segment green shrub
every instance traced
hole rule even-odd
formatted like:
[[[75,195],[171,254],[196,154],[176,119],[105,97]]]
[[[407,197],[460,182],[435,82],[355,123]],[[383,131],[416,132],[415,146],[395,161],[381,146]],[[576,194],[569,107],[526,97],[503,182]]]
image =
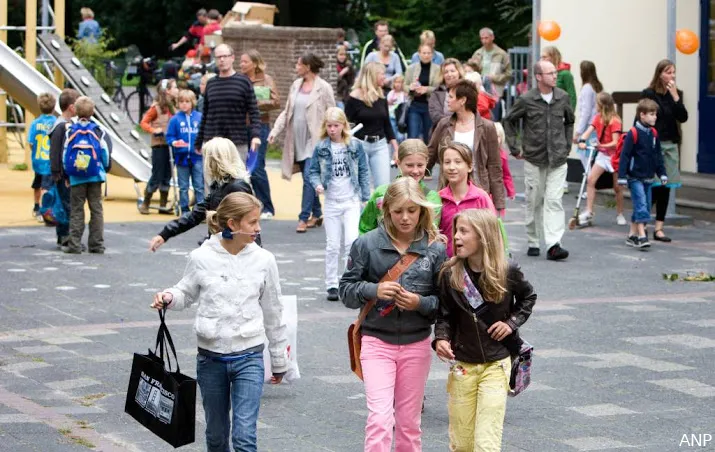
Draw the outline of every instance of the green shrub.
[[[267,148],[266,155],[266,159],[273,160],[281,160],[282,158],[282,148],[275,144],[269,144]]]
[[[28,165],[24,163],[19,163],[21,164],[17,164],[13,165],[12,170],[15,171],[24,171],[28,170]]]
[[[96,43],[91,42],[85,39],[79,40],[71,40],[71,47],[74,54],[94,77],[108,95],[113,95],[115,90],[115,82],[113,78],[113,74],[107,70],[107,63],[111,60],[121,55],[127,51],[124,48],[112,50],[113,39],[104,33]]]

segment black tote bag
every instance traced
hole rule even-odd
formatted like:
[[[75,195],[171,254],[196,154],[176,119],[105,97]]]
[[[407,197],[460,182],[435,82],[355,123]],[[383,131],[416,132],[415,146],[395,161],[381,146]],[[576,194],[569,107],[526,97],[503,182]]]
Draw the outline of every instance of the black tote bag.
[[[125,412],[156,435],[176,448],[195,442],[196,390],[196,380],[180,373],[176,351],[171,336],[165,323],[165,309],[159,311],[160,323],[155,350],[148,350],[148,354],[144,355],[135,353],[132,366],[125,404]],[[171,358],[172,354],[176,370],[171,372]]]

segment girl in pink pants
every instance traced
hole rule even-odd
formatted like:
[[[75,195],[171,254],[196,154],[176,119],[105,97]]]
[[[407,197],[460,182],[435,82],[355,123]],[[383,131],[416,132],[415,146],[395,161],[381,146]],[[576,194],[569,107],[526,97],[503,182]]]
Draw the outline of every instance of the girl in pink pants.
[[[438,307],[437,280],[439,270],[446,257],[445,246],[433,222],[432,210],[435,206],[428,202],[421,187],[413,178],[405,177],[397,180],[388,187],[383,200],[383,222],[375,229],[361,236],[353,243],[346,270],[339,284],[340,298],[348,308],[361,308],[370,300],[378,300],[362,324],[362,339],[361,360],[367,401],[368,415],[364,451],[369,452],[390,452],[394,431],[396,452],[421,452],[421,409],[425,386],[430,366],[430,335]],[[389,276],[400,274],[394,267],[409,255],[415,255],[415,259],[399,277]],[[392,281],[379,282],[387,274]]]

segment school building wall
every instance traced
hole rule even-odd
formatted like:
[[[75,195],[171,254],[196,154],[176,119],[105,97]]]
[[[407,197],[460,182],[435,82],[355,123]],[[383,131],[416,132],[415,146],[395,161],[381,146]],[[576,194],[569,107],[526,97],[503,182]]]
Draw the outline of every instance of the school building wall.
[[[581,88],[579,65],[582,60],[590,60],[595,63],[599,78],[607,92],[626,91],[640,91],[647,87],[653,75],[656,63],[667,56],[667,0],[541,0],[541,20],[554,20],[561,26],[561,37],[552,43],[541,39],[541,46],[554,45],[559,49],[565,62],[570,63],[577,91]],[[682,171],[697,172],[699,74],[699,62],[698,53],[688,56],[676,51],[676,83],[684,93],[684,100],[690,119],[682,125],[681,167]],[[700,26],[700,4],[698,0],[677,0],[676,29],[687,28],[699,34]],[[625,105],[624,110],[624,127],[630,125],[635,115],[635,105]]]

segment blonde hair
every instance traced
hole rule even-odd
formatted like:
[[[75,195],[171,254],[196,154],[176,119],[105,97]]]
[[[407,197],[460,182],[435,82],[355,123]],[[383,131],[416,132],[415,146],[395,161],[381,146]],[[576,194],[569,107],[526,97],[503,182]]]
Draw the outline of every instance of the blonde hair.
[[[473,71],[475,72],[471,72],[464,75],[464,79],[469,81],[473,83],[475,86],[478,92],[480,91],[483,85],[482,77],[481,76],[479,72]]]
[[[44,114],[52,114],[55,108],[56,100],[55,96],[50,93],[41,93],[37,98],[37,102],[41,112]]]
[[[87,7],[81,7],[80,12],[82,19],[92,19],[94,18],[94,14],[93,10]]]
[[[433,222],[433,211],[437,206],[429,202],[418,182],[410,177],[404,177],[398,179],[390,184],[387,189],[384,196],[382,210],[384,227],[388,235],[392,240],[396,240],[397,232],[396,228],[392,221],[390,214],[391,209],[398,208],[409,202],[412,202],[420,207],[420,214],[415,236],[413,240],[421,240],[424,234],[427,233],[430,243],[438,239],[445,239],[440,234]]]
[[[507,291],[508,261],[506,257],[503,239],[497,216],[491,211],[487,209],[467,209],[460,212],[454,217],[452,227],[456,231],[458,219],[462,219],[467,222],[476,234],[481,250],[483,268],[477,284],[487,302],[500,303]],[[468,258],[461,258],[455,255],[444,264],[440,273],[440,279],[446,271],[451,270],[449,283],[452,288],[460,292],[464,292],[464,277]]]
[[[243,217],[257,209],[262,209],[262,204],[255,196],[241,192],[233,192],[225,196],[219,204],[216,211],[209,211],[207,214],[207,223],[211,233],[219,233],[228,227],[228,222],[231,218],[236,222],[240,222]]]
[[[433,42],[432,46],[434,46],[435,41],[436,43],[436,38],[434,32],[430,30],[424,30],[420,35],[420,43],[422,44],[426,44],[428,40],[429,41]]]
[[[185,90],[180,90],[178,96],[178,101],[182,101],[187,100],[191,102],[192,106],[192,108],[196,108],[197,101],[196,97],[193,91],[184,89]]]
[[[83,119],[87,119],[91,118],[94,114],[94,110],[95,104],[92,99],[86,96],[80,96],[75,102],[75,113],[78,117]]]
[[[422,139],[407,139],[400,144],[398,148],[398,159],[400,162],[410,156],[415,155],[420,155],[424,156],[427,161],[429,161],[429,151],[427,146]]]
[[[157,93],[154,104],[159,114],[165,113],[167,111],[173,115],[175,112],[175,99],[172,98],[168,92],[173,86],[176,86],[176,80],[169,78],[171,79],[162,79],[157,86]]]
[[[608,125],[614,119],[621,120],[617,113],[613,97],[608,92],[603,91],[597,94],[597,109],[601,116],[604,127]]]
[[[503,127],[501,123],[497,122],[494,123],[498,139],[499,145],[502,146],[505,144],[505,132]]]
[[[266,65],[260,53],[255,49],[251,49],[243,53],[247,55],[254,65],[256,74],[264,74],[265,72]]]
[[[389,41],[391,45],[392,49],[393,47],[394,49],[395,43],[394,37],[390,34],[389,33],[380,38],[380,43],[386,42]]]
[[[231,140],[224,138],[216,137],[203,144],[202,150],[203,160],[204,178],[207,186],[211,186],[215,182],[236,179],[248,182],[249,176],[246,169],[245,164],[240,156],[236,147]]]
[[[472,181],[476,186],[476,181],[474,180],[473,161],[473,157],[471,149],[463,143],[451,141],[451,137],[447,136],[440,147],[439,152],[440,171],[439,188],[441,189],[447,186],[448,182],[446,176],[442,170],[444,159],[444,155],[447,150],[453,150],[459,153],[460,156],[471,169],[468,175],[468,181]]]
[[[545,46],[542,51],[542,55],[547,55],[550,59],[550,61],[558,71],[558,65],[562,62],[562,56],[559,50],[554,46]]]
[[[404,75],[400,74],[395,76],[392,80],[392,84],[393,88],[394,91],[394,87],[397,82],[402,82],[402,90],[398,92],[407,92],[404,81],[405,81]]]
[[[377,85],[377,73],[385,71],[384,66],[378,62],[371,62],[364,65],[360,71],[357,79],[352,89],[358,89],[362,91],[363,102],[370,108],[379,98],[384,98],[383,88]]]
[[[327,122],[338,122],[343,125],[342,136],[342,142],[347,145],[349,145],[351,140],[350,127],[346,116],[343,110],[337,107],[331,107],[326,110],[321,126],[320,133],[321,140],[322,139],[328,138],[327,127]]]

